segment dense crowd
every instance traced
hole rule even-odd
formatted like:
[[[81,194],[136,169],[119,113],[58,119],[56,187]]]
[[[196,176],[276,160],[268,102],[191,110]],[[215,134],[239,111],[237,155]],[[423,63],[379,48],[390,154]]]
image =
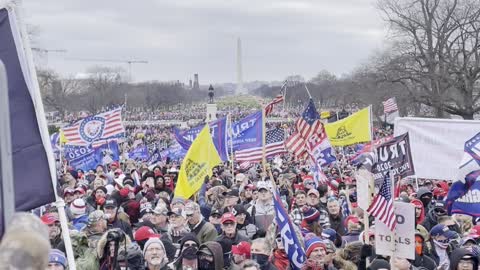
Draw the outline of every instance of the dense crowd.
[[[322,169],[329,181],[325,186],[316,183],[306,160],[298,160],[290,154],[279,155],[269,160],[267,172],[260,163],[243,170],[238,164],[226,162],[214,168],[212,177],[206,177],[200,191],[190,198],[174,197],[180,161],[175,163],[164,159],[152,165],[145,162],[126,158],[85,171],[68,168],[61,170],[58,189],[65,201],[71,241],[77,269],[163,269],[212,269],[284,270],[295,269],[287,254],[275,216],[273,197],[276,188],[291,220],[297,237],[307,257],[301,269],[307,270],[366,269],[477,269],[480,252],[480,225],[476,225],[477,219],[463,215],[448,216],[443,200],[449,189],[448,182],[431,179],[420,179],[414,182],[404,179],[395,185],[395,199],[412,204],[415,208],[415,259],[391,258],[375,253],[375,221],[370,217],[367,231],[363,209],[358,208],[354,158],[362,150],[362,145],[335,148],[336,162]],[[48,228],[51,249],[48,269],[67,269],[66,250],[56,206],[49,205],[35,211]],[[122,151],[128,152],[138,142],[148,145],[148,149],[166,148],[175,142],[172,126],[126,126],[127,134]],[[392,135],[392,129],[375,128],[375,140]],[[292,130],[292,122],[268,123],[267,127],[281,125],[287,132]],[[289,116],[294,117],[301,110],[291,109]],[[239,117],[247,112],[237,111]]]

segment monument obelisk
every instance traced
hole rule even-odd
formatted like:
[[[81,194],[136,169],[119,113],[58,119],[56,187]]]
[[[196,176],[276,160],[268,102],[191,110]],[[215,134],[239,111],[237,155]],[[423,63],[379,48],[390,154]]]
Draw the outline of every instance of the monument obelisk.
[[[244,90],[243,84],[242,57],[242,49],[241,40],[239,37],[237,40],[237,83],[236,94],[246,94],[247,92],[245,88]]]

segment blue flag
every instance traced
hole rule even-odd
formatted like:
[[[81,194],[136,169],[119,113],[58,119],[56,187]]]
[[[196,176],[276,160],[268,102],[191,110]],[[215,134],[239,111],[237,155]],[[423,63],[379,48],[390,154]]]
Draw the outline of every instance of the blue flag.
[[[81,169],[85,171],[96,168],[96,166],[101,165],[105,165],[115,161],[119,161],[119,149],[118,145],[116,141],[110,141],[108,144],[106,143],[98,147],[87,146],[83,146],[65,145],[64,150],[64,154],[65,158],[74,169]]]
[[[231,132],[231,136],[229,136],[228,144],[230,148],[230,140],[234,139],[233,140],[233,151],[236,151],[253,148],[262,146],[262,127],[263,129],[262,120],[262,111],[257,111],[234,123],[232,123]]]
[[[228,160],[228,155],[226,141],[227,143],[226,123],[227,125],[226,118],[223,118],[216,120],[209,123],[210,128],[210,132],[212,136],[213,141],[219,155],[222,161]],[[203,128],[204,124],[198,126],[184,131],[174,128],[174,134],[177,141],[183,148],[183,149],[188,150],[194,140]]]
[[[55,194],[53,184],[55,176],[55,162],[50,147],[49,137],[46,120],[43,110],[43,106],[37,82],[32,79],[35,71],[32,60],[25,57],[23,39],[18,31],[21,27],[17,25],[13,9],[0,8],[0,60],[4,63],[7,75],[10,110],[11,139],[13,156],[13,168],[15,204],[17,211],[27,211],[55,201]],[[0,236],[3,231],[3,208],[0,208]],[[0,174],[0,186],[3,181]]]
[[[173,160],[180,160],[184,158],[187,152],[182,146],[177,143],[169,148],[165,149],[160,152],[160,156],[163,158],[167,158],[168,157]]]
[[[293,225],[287,212],[284,207],[280,196],[277,189],[274,194],[274,205],[276,217],[277,225],[280,232],[285,251],[289,259],[291,265],[293,269],[300,270],[302,267],[306,259],[305,253],[299,241],[294,229]]]
[[[128,153],[130,159],[139,160],[146,160],[149,158],[148,147],[145,145],[141,144],[137,146]]]
[[[480,217],[480,196],[477,195],[480,193],[480,157],[479,153],[480,145],[480,132],[473,137],[465,142],[464,149],[464,155],[459,167],[457,180],[453,182],[450,188],[445,201],[450,215],[456,213],[470,215],[476,217]]]
[[[161,160],[162,156],[161,156],[159,151],[157,147],[150,156],[147,161],[148,166],[149,165],[152,165]]]

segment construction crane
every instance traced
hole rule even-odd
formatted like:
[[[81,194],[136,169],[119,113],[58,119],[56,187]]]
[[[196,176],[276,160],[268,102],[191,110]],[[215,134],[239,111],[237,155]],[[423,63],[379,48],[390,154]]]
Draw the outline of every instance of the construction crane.
[[[149,61],[141,60],[136,60],[132,59],[128,60],[114,59],[106,59],[86,58],[67,58],[64,60],[73,61],[92,62],[102,62],[121,63],[126,63],[128,66],[128,77],[129,75],[128,81],[130,82],[132,79],[132,64],[147,64],[148,62]]]
[[[45,63],[48,67],[48,62],[49,54],[52,53],[65,53],[68,51],[64,49],[47,49],[35,47],[32,47],[32,50],[37,52],[43,55],[45,55]]]

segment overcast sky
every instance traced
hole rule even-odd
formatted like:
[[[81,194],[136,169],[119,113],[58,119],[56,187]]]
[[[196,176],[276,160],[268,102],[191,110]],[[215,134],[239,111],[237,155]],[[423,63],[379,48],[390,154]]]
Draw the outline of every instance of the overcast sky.
[[[287,75],[299,74],[309,79],[324,68],[338,75],[347,73],[363,62],[377,49],[381,48],[384,38],[384,25],[374,5],[374,0],[139,0],[135,1],[117,0],[23,0],[26,22],[36,27],[36,46],[47,49],[67,49],[68,53],[50,53],[48,59],[48,66],[64,74],[74,74],[83,72],[91,65],[115,65],[111,63],[67,61],[66,58],[105,59],[135,59],[148,60],[148,64],[133,65],[134,80],[179,80],[186,83],[195,73],[199,73],[201,84],[231,82],[236,81],[236,38],[241,37],[243,49],[243,72],[245,81],[262,80],[283,80]],[[41,63],[47,64],[46,58]]]

